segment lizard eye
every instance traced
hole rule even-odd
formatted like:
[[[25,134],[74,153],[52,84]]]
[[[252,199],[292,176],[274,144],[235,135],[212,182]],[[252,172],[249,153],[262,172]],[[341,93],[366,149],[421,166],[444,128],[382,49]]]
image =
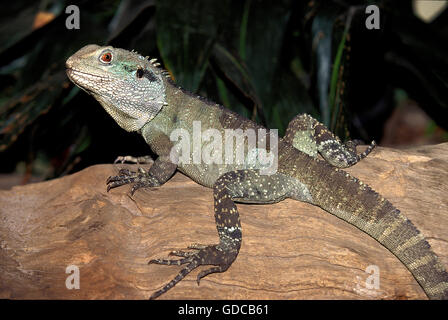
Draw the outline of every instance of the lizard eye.
[[[108,52],[104,53],[100,56],[100,61],[104,63],[108,63],[107,64],[111,62],[112,60],[112,53]]]
[[[144,74],[144,72],[142,68],[138,68],[136,72],[136,76],[139,78],[142,78]]]

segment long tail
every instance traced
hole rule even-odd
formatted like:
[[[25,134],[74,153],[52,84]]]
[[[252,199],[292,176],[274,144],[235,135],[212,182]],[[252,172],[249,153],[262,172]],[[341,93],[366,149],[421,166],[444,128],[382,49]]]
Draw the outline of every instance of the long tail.
[[[342,170],[328,167],[322,174],[326,176],[313,184],[311,192],[315,204],[364,231],[375,239],[388,249],[408,268],[430,299],[439,299],[448,300],[448,273],[424,237],[411,221],[407,218],[387,200],[357,179]]]

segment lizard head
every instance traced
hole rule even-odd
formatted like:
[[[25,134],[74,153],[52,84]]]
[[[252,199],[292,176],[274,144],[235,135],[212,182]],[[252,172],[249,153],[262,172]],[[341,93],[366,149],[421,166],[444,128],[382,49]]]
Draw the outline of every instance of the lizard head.
[[[130,131],[137,131],[156,116],[166,102],[165,89],[165,71],[159,68],[154,59],[150,60],[134,52],[109,46],[103,47],[96,45],[86,45],[66,60],[66,71],[70,80],[95,98],[123,129]]]

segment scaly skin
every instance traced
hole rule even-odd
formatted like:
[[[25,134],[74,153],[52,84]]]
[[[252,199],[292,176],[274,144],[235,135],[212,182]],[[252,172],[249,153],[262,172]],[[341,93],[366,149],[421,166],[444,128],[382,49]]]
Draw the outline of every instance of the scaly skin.
[[[431,299],[448,299],[448,274],[423,236],[412,223],[389,202],[357,179],[340,169],[351,166],[366,156],[375,146],[374,142],[360,155],[356,154],[356,140],[343,144],[319,122],[307,115],[299,115],[291,121],[284,137],[278,141],[278,151],[276,155],[277,171],[271,175],[262,174],[262,164],[234,163],[208,164],[203,161],[196,163],[178,163],[181,154],[169,137],[174,129],[183,129],[192,137],[195,121],[199,121],[203,133],[208,129],[215,129],[224,137],[228,129],[256,129],[258,139],[260,126],[221,106],[194,95],[176,86],[154,60],[149,60],[136,53],[117,48],[89,45],[84,47],[66,61],[67,75],[77,85],[95,98],[124,130],[139,132],[158,157],[148,171],[141,168],[136,173],[125,169],[107,180],[108,189],[132,183],[131,194],[143,187],[153,187],[163,185],[177,169],[204,186],[212,188],[214,196],[214,213],[220,242],[212,245],[193,244],[188,251],[176,251],[171,253],[181,258],[173,260],[157,259],[148,262],[167,265],[185,265],[174,279],[150,297],[155,298],[166,292],[198,266],[205,265],[214,266],[199,273],[197,280],[211,273],[226,271],[237,257],[242,241],[241,225],[235,201],[247,203],[273,203],[289,198],[314,204],[350,223],[367,233],[387,248],[404,263]],[[119,157],[117,161],[140,161],[132,157]],[[275,132],[269,132],[266,141],[274,141]],[[238,151],[236,143],[231,150],[234,157]],[[273,144],[265,149],[271,151],[275,149]],[[207,147],[207,143],[201,142],[203,148]],[[318,159],[319,153],[325,160]],[[246,139],[240,143],[248,144]]]

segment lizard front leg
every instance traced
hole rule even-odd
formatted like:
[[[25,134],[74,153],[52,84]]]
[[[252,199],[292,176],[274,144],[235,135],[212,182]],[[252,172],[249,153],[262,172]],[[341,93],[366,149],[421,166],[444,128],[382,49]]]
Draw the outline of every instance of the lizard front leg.
[[[153,132],[152,140],[156,148],[156,153],[160,155],[154,162],[148,171],[140,167],[137,172],[131,171],[127,169],[121,169],[117,176],[112,176],[107,179],[107,191],[113,188],[127,184],[133,183],[131,190],[131,196],[140,188],[145,187],[155,187],[163,185],[174,173],[177,167],[178,155],[176,152],[172,152],[173,145],[168,136],[162,132]],[[141,159],[132,157],[122,157],[126,160],[148,160],[149,156],[141,157]]]
[[[127,184],[134,183],[131,189],[131,195],[133,195],[137,189],[144,187],[156,187],[165,183],[174,173],[177,167],[177,165],[170,160],[169,156],[160,156],[157,159],[147,172],[144,168],[138,168],[138,172],[131,171],[127,169],[121,169],[117,176],[110,176],[107,180],[107,191],[113,188]]]
[[[186,265],[175,278],[153,294],[150,299],[156,298],[173,287],[194,269],[202,265],[213,265],[213,267],[201,271],[197,276],[197,282],[208,274],[226,271],[237,257],[241,245],[242,235],[239,214],[234,201],[250,203],[272,203],[280,201],[291,195],[292,190],[296,195],[295,184],[285,180],[290,178],[278,173],[270,176],[261,175],[258,170],[239,170],[225,173],[217,179],[213,187],[214,201],[214,214],[220,243],[212,245],[195,244],[187,247],[196,251],[174,251],[170,253],[183,258],[174,260],[160,259],[149,260],[149,264],[176,265]]]

